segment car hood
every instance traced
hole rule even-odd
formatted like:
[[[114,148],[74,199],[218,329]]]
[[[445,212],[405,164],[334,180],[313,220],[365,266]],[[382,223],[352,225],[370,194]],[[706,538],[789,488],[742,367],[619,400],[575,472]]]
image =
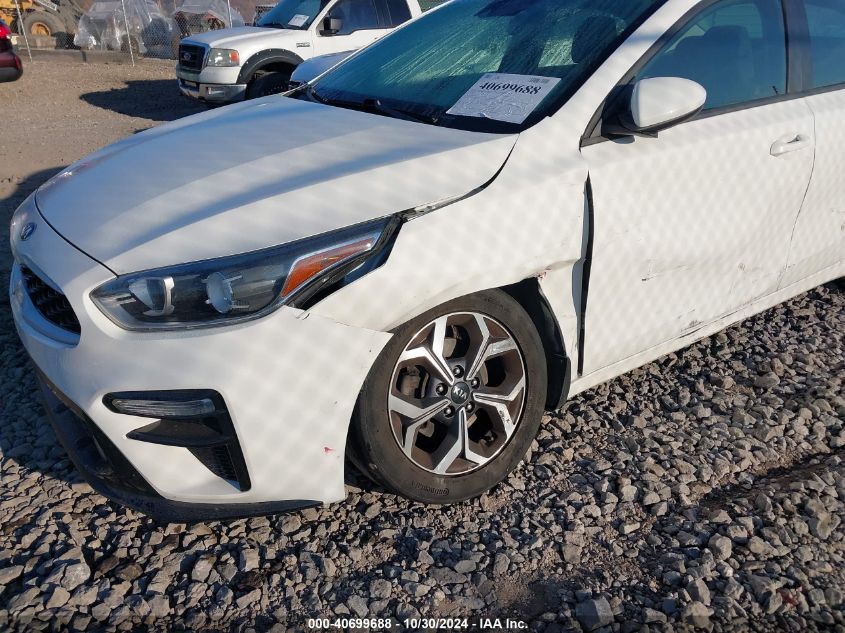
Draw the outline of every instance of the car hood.
[[[314,57],[305,61],[296,68],[291,76],[291,81],[294,82],[304,83],[309,82],[349,57],[357,51],[346,51]]]
[[[237,49],[238,44],[242,45],[247,42],[257,43],[263,40],[274,43],[275,47],[279,47],[279,42],[288,40],[293,44],[289,45],[294,47],[296,42],[307,42],[309,38],[308,31],[260,27],[235,27],[219,30],[214,30],[199,34],[191,35],[182,42],[208,45],[210,47]]]
[[[44,218],[65,239],[118,274],[241,253],[277,245],[469,193],[493,178],[507,159],[517,137],[459,131],[276,96],[206,112],[143,132],[106,148],[67,168],[39,189],[35,199]]]

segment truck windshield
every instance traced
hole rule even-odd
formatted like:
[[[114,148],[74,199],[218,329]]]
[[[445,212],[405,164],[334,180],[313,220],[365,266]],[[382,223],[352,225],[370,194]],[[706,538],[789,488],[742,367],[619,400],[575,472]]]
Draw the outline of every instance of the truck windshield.
[[[370,46],[316,81],[303,95],[326,103],[412,119],[437,125],[468,130],[505,133],[521,131],[559,109],[599,66],[664,0],[452,0]]]
[[[259,19],[257,26],[301,30],[307,29],[324,7],[328,4],[329,0],[280,0],[276,6]]]

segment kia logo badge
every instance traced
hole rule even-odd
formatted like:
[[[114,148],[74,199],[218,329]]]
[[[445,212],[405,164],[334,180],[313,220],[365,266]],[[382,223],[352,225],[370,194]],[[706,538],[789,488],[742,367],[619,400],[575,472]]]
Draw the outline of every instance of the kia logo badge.
[[[34,233],[37,227],[35,223],[30,222],[25,225],[21,230],[20,235],[20,241],[27,241]]]

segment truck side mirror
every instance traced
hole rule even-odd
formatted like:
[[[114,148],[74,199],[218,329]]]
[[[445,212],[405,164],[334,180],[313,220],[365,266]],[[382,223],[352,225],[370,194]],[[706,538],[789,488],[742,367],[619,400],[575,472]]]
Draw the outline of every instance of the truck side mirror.
[[[327,16],[323,22],[323,34],[328,35],[336,35],[342,28],[342,19],[337,17]]]

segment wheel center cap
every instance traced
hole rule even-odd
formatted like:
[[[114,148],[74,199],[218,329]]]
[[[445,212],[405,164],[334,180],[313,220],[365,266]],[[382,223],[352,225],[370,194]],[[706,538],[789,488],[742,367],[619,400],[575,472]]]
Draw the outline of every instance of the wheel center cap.
[[[450,393],[450,398],[455,405],[464,405],[469,399],[471,394],[471,390],[469,386],[466,382],[458,382],[452,386]]]

